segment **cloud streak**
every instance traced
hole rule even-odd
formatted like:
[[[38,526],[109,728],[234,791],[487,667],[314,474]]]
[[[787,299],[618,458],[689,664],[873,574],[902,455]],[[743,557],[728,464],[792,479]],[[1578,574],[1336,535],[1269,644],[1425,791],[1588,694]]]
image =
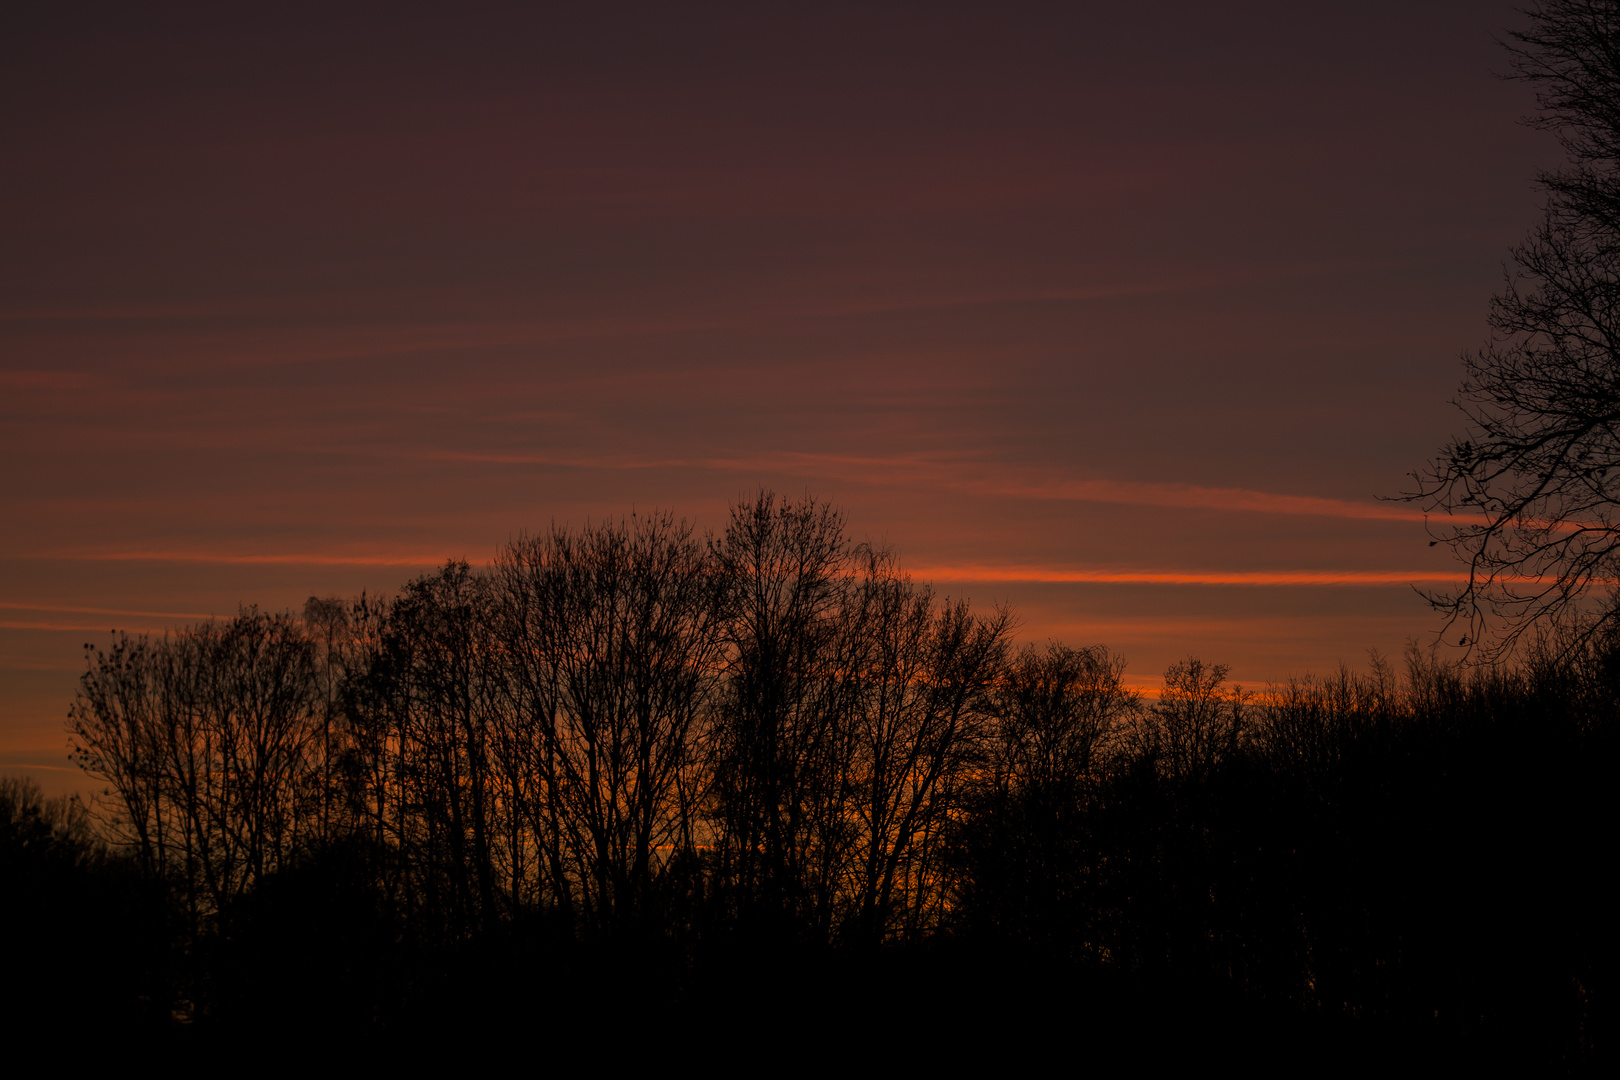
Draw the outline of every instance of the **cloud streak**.
[[[109,629],[104,623],[100,624],[54,622],[19,620],[0,620],[0,629],[15,630],[95,632],[105,632]]]
[[[237,553],[194,551],[144,551],[57,552],[28,556],[34,560],[45,561],[49,560],[103,562],[154,562],[265,565],[285,564],[290,565],[378,566],[421,567],[438,565],[453,557],[441,555],[356,555],[316,552],[294,553]],[[182,617],[211,617],[207,616],[177,616]]]
[[[908,569],[914,577],[926,580],[971,582],[1006,582],[1157,585],[1266,586],[1370,586],[1429,583],[1453,583],[1465,581],[1467,576],[1444,572],[1368,570],[1279,570],[1253,571],[1152,570],[971,565],[952,566],[921,566]]]
[[[73,614],[90,614],[152,618],[179,618],[206,619],[214,616],[206,613],[161,612],[49,604],[0,602],[0,610]]]
[[[1363,503],[1313,496],[1288,495],[1241,488],[1222,488],[1183,484],[1100,480],[1039,482],[1014,482],[997,489],[993,482],[965,482],[959,486],[988,493],[1028,498],[1221,511],[1413,522],[1424,522],[1427,516],[1421,510],[1385,503]]]
[[[1461,582],[1467,578],[1454,572],[1393,570],[1279,570],[1229,571],[961,564],[912,566],[907,571],[916,578],[937,581],[1163,585],[1305,586],[1355,586]],[[127,552],[67,552],[35,557],[73,561],[137,561],[258,565],[315,565],[427,567],[446,562],[446,556],[376,554],[354,555],[317,552],[295,553],[230,553],[195,551],[135,551]],[[147,612],[45,605],[0,604],[0,608],[161,618],[208,618],[213,616],[196,613]]]
[[[695,468],[713,471],[756,473],[764,472],[822,478],[873,486],[928,486],[983,496],[1251,513],[1424,523],[1429,516],[1421,510],[1401,504],[1375,501],[1361,502],[1316,496],[1283,494],[1236,487],[1212,487],[1192,484],[1101,479],[1075,480],[1021,467],[999,468],[985,464],[914,457],[861,456],[786,452],[761,455],[659,458],[630,455],[595,456],[559,454],[430,452],[420,456],[439,461],[611,470],[643,470],[659,468]]]

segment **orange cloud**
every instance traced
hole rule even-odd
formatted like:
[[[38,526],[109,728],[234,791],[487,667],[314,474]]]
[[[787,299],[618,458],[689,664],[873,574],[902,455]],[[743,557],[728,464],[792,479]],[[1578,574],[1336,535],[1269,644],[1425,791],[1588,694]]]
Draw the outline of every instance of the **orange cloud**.
[[[439,565],[451,557],[440,555],[358,555],[315,553],[236,554],[200,551],[104,551],[100,552],[63,552],[32,556],[37,559],[57,559],[69,561],[131,561],[236,564],[342,565],[423,567]]]
[[[964,565],[911,567],[909,572],[918,579],[939,581],[1131,584],[1277,586],[1302,585],[1344,585],[1353,586],[1461,582],[1466,576],[1447,572],[1360,570],[1333,571],[1328,570],[1232,571],[1088,569]]]
[[[19,630],[105,632],[110,628],[104,623],[95,624],[16,620],[0,620],[0,629]]]
[[[1156,569],[1085,568],[965,564],[912,566],[907,571],[920,580],[987,582],[1280,586],[1295,585],[1378,585],[1459,582],[1467,578],[1454,572],[1382,570],[1296,570],[1220,571]],[[65,552],[39,557],[81,561],[141,561],[240,564],[337,565],[423,567],[442,564],[448,556],[419,554],[261,553],[228,553],[197,551]],[[202,614],[147,612],[42,605],[0,604],[0,608],[152,617],[207,618]]]
[[[61,605],[0,602],[0,610],[43,612],[77,614],[93,614],[150,618],[177,618],[204,619],[213,617],[209,614],[177,612],[159,612]]]
[[[1428,515],[1409,507],[1369,501],[1365,503],[1311,496],[1286,495],[1241,488],[1217,488],[1186,484],[1086,480],[1082,481],[1014,482],[995,490],[994,482],[969,482],[962,485],[991,493],[1035,498],[1182,508],[1382,520],[1422,522]]]
[[[1243,488],[1098,479],[1076,480],[1028,469],[994,467],[978,463],[910,457],[869,457],[791,452],[731,457],[681,458],[650,458],[627,455],[598,456],[551,454],[438,452],[421,455],[431,460],[540,465],[610,470],[688,467],[730,472],[769,472],[883,486],[930,486],[988,496],[1243,512],[1424,523],[1428,514],[1407,505],[1375,501],[1360,502],[1313,496],[1281,494]]]

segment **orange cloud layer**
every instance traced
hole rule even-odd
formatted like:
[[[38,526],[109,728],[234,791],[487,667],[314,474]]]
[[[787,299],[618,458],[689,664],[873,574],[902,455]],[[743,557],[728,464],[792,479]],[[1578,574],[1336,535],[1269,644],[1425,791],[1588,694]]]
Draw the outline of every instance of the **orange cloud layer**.
[[[0,610],[81,614],[93,614],[138,617],[163,618],[182,618],[203,619],[212,617],[208,614],[179,612],[160,612],[47,604],[0,602]]]
[[[1292,585],[1379,585],[1459,582],[1467,576],[1442,572],[1369,570],[1365,571],[1302,570],[1294,571],[1227,571],[1076,569],[1041,567],[1008,567],[969,565],[912,567],[909,571],[917,578],[927,580],[982,582],[1003,581],[1058,583],[1285,586]]]
[[[95,624],[15,620],[0,620],[0,629],[15,630],[65,631],[102,633],[110,629],[105,623]]]
[[[1467,578],[1454,572],[1386,570],[1293,570],[1233,571],[1005,566],[968,564],[912,566],[907,569],[917,579],[946,581],[1129,584],[1282,586],[1293,585],[1378,585],[1459,582]],[[446,556],[417,554],[402,555],[384,554],[362,555],[315,553],[222,553],[198,551],[66,552],[36,557],[80,561],[139,561],[241,564],[339,565],[425,567],[446,562]],[[2,608],[157,617],[206,618],[196,614],[120,611],[104,609],[41,605],[0,604]]]
[[[682,458],[649,458],[626,455],[597,456],[546,454],[441,452],[422,455],[434,460],[612,470],[637,470],[655,468],[694,468],[731,472],[771,472],[882,486],[929,486],[990,496],[1241,512],[1250,512],[1422,523],[1428,517],[1422,510],[1401,504],[1282,494],[1239,488],[1097,479],[1073,480],[1031,469],[994,467],[977,463],[902,457],[864,457],[832,454],[786,453],[730,457]]]
[[[137,562],[141,561],[261,565],[268,564],[426,567],[439,565],[452,557],[443,555],[357,555],[317,553],[224,553],[200,551],[102,551],[98,552],[56,552],[31,556],[40,560]]]

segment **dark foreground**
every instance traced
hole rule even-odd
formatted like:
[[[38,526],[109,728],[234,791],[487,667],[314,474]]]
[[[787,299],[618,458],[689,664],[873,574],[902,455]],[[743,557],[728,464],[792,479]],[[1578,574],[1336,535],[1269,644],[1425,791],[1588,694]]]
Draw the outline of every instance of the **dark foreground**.
[[[1579,663],[1471,676],[1418,665],[1398,690],[1374,676],[1286,689],[1248,707],[1244,733],[1204,768],[1166,769],[1162,746],[1122,750],[1078,784],[1013,784],[981,792],[961,809],[948,842],[949,905],[937,927],[912,939],[823,934],[786,897],[717,895],[704,867],[666,868],[664,891],[637,922],[588,929],[558,910],[516,909],[472,927],[390,889],[392,854],[357,838],[316,847],[254,884],[226,923],[197,924],[174,888],[103,845],[82,815],[13,784],[0,801],[0,869],[9,955],[3,1012],[13,1040],[70,1036],[78,1047],[154,1044],[182,1054],[227,1045],[296,1056],[303,1039],[344,1040],[367,1053],[397,1055],[533,1044],[599,1055],[706,1056],[729,1052],[854,1060],[1011,1056],[1057,1045],[1079,1063],[1228,1058],[1320,1067],[1419,1055],[1449,1062],[1514,1060],[1576,1070],[1614,1058],[1616,1021],[1615,716],[1620,699],[1620,656],[1599,649]]]
[[[76,1047],[156,1041],[180,1052],[224,1045],[291,1057],[311,1038],[391,1055],[536,1045],[610,1062],[625,1054],[931,1058],[1006,1057],[1053,1046],[1074,1063],[1238,1057],[1312,1068],[1415,1056],[1579,1069],[1616,1056],[1616,764],[1620,644],[1597,635],[1546,638],[1511,666],[1458,668],[1413,648],[1402,671],[1375,655],[1368,671],[1245,692],[1196,658],[1170,667],[1156,702],[1131,691],[1106,648],[1011,646],[1011,612],[978,613],[907,578],[889,554],[850,542],[830,507],[761,496],[736,506],[724,535],[702,538],[665,514],[515,540],[484,570],[454,562],[385,599],[312,600],[301,617],[245,609],[235,618],[92,649],[69,724],[75,757],[107,792],[92,814],[12,783],[0,801],[0,868],[9,945],[3,1016],[16,1037],[68,1036]]]

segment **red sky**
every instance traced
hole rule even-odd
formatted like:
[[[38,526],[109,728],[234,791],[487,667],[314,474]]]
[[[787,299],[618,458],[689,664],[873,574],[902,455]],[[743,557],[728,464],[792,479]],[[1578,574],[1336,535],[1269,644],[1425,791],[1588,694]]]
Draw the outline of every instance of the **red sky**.
[[[899,5],[583,5],[571,16],[551,5],[282,7],[255,15],[203,7],[52,5],[0,15],[0,741],[0,765],[65,785],[62,723],[88,641],[327,594],[387,589],[447,556],[482,561],[516,532],[658,505],[720,528],[727,503],[761,485],[842,505],[855,536],[885,541],[943,592],[1017,607],[1024,638],[1110,644],[1144,687],[1188,652],[1225,664],[1248,686],[1361,659],[1437,628],[1412,586],[1456,572],[1410,506],[1384,503],[1459,424],[1450,399],[1511,247],[1538,215],[1534,172],[1557,161],[1553,143],[1514,122],[1533,105],[1525,86],[1496,79],[1510,4],[1470,3]]]

